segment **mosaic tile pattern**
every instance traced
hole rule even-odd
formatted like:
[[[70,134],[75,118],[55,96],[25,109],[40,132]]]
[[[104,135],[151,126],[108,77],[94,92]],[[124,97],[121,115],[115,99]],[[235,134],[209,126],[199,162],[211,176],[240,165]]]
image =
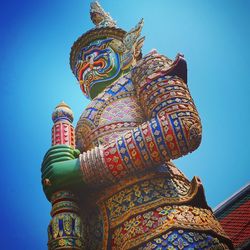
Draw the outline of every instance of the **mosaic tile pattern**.
[[[203,233],[194,231],[186,230],[176,230],[178,229],[171,231],[156,238],[152,239],[148,242],[136,249],[141,250],[174,250],[178,249],[183,250],[193,250],[197,249],[210,250],[214,249],[215,250],[229,250],[228,246],[220,242],[218,238],[212,236],[207,233]]]
[[[133,68],[132,72],[113,83],[94,99],[82,115],[77,127],[78,143],[83,151],[89,149],[81,154],[80,159],[84,182],[91,187],[106,187],[96,199],[100,212],[103,224],[102,249],[135,249],[139,246],[149,250],[152,245],[159,249],[165,249],[164,236],[169,242],[168,248],[185,249],[182,247],[199,247],[203,245],[208,247],[224,247],[220,240],[230,242],[207,205],[201,185],[195,182],[190,183],[170,162],[160,170],[164,163],[182,156],[196,149],[199,145],[201,138],[201,124],[198,114],[181,69],[186,64],[182,56],[178,55],[174,62],[156,52],[152,52],[144,58]],[[198,231],[203,238],[192,244],[184,237],[192,236],[192,230]],[[170,243],[177,231],[179,234],[178,239]],[[154,239],[163,240],[157,246]],[[213,237],[205,232],[212,232]],[[198,199],[204,205],[198,204]],[[98,249],[94,247],[89,249]]]

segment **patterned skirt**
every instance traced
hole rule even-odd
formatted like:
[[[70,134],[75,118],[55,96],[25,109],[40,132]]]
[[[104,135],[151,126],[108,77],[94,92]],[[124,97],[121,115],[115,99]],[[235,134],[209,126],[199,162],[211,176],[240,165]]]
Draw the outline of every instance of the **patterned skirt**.
[[[157,249],[184,249],[233,249],[231,242],[214,216],[212,211],[206,202],[202,185],[198,177],[194,177],[191,183],[171,162],[153,171],[127,178],[116,185],[94,193],[91,200],[87,202],[83,211],[86,231],[85,237],[88,250],[96,249],[113,250],[138,249],[142,250]]]

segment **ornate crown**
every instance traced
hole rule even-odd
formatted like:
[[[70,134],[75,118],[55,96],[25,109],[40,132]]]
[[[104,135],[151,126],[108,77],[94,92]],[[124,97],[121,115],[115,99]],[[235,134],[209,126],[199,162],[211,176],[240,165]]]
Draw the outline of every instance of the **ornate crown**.
[[[77,40],[73,45],[71,49],[70,58],[70,65],[73,72],[75,75],[75,66],[77,62],[77,56],[81,50],[83,48],[89,44],[89,43],[98,39],[107,38],[113,38],[117,40],[111,45],[116,48],[117,51],[124,54],[124,58],[133,51],[133,55],[135,58],[137,60],[141,58],[141,49],[145,38],[143,37],[139,38],[143,25],[143,19],[132,29],[128,32],[124,31],[124,30],[117,27],[116,23],[108,13],[104,11],[104,10],[97,1],[91,3],[90,10],[90,16],[92,21],[96,26],[92,29],[88,31],[81,36]]]

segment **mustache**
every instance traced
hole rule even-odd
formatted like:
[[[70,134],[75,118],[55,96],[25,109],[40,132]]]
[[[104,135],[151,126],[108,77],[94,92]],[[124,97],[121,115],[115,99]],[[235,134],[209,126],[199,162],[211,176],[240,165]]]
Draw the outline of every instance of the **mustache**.
[[[79,79],[82,80],[86,74],[94,69],[98,71],[102,71],[103,72],[107,66],[107,65],[104,59],[100,58],[97,60],[92,61],[94,62],[85,62],[81,69],[80,70],[78,74]]]

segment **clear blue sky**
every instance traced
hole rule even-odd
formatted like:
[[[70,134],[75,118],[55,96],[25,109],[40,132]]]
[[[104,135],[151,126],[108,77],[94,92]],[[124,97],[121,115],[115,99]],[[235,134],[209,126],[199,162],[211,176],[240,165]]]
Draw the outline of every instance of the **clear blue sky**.
[[[51,128],[52,124],[51,115],[54,107],[62,100],[68,103],[73,109],[77,121],[82,111],[88,102],[82,94],[70,70],[69,63],[69,53],[72,44],[82,33],[93,27],[89,18],[89,0],[65,0],[21,1],[9,0],[1,3],[0,14],[0,77],[2,118],[1,123],[1,173],[0,177],[1,203],[0,209],[1,237],[1,249],[38,250],[46,249],[47,236],[46,232],[49,221],[50,205],[43,194],[40,182],[40,166],[43,155],[50,146]],[[136,24],[142,16],[145,20],[143,32],[146,38],[143,50],[145,54],[153,48],[173,59],[178,52],[183,52],[188,62],[188,83],[202,120],[203,128],[203,137],[201,146],[197,151],[175,162],[190,179],[196,174],[202,179],[209,204],[214,207],[249,181],[249,157],[250,153],[249,118],[250,100],[249,48],[250,40],[249,17],[250,1],[236,0],[207,1],[189,0],[156,0],[152,1],[140,0],[126,0],[120,1],[100,0],[103,7],[110,12],[121,28],[128,30]]]

